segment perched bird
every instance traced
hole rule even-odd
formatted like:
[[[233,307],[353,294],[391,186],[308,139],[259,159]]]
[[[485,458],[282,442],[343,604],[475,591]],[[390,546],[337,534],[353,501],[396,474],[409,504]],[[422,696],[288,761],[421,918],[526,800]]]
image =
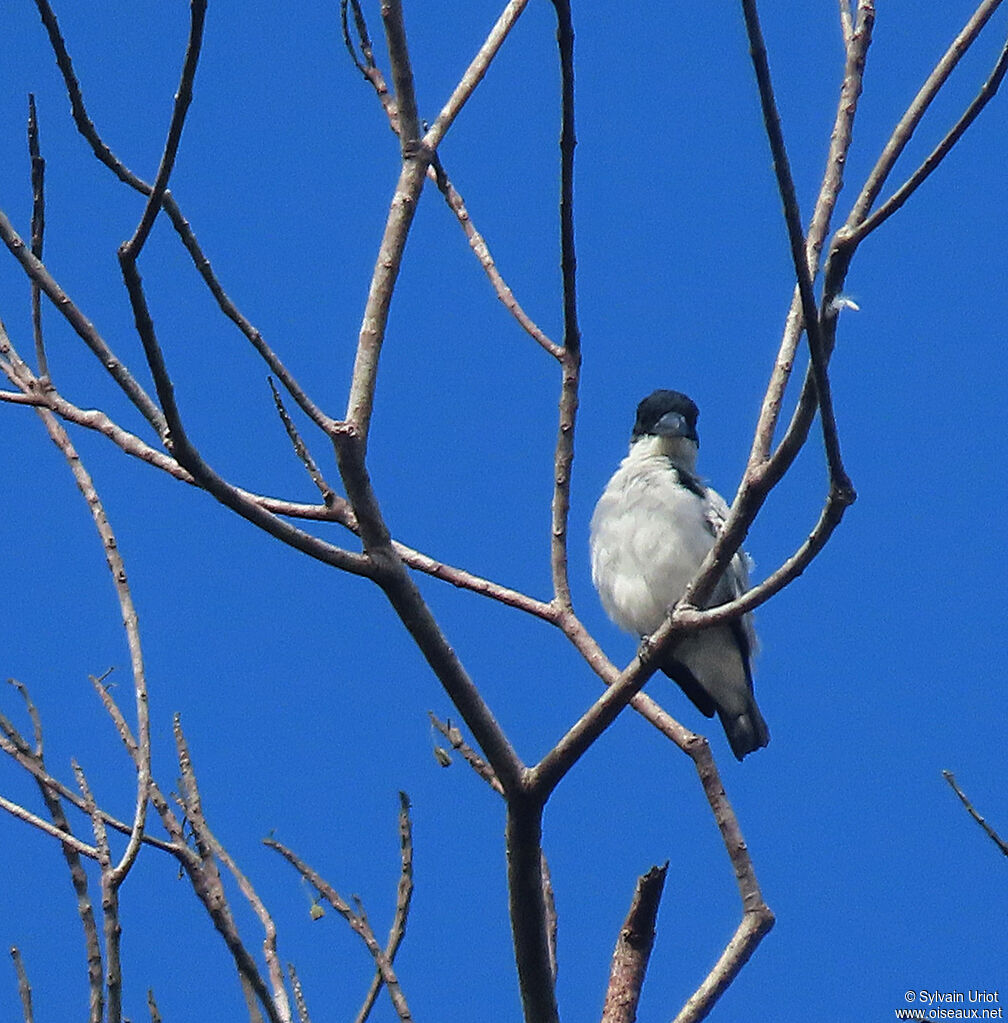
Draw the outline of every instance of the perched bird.
[[[639,404],[628,454],[610,480],[596,506],[591,523],[592,579],[608,616],[623,629],[641,637],[653,634],[682,595],[717,537],[728,512],[725,500],[696,475],[698,408],[692,400],[678,391],[657,390]],[[750,613],[741,619],[684,636],[662,662],[661,670],[675,681],[700,711],[709,718],[717,712],[737,760],[769,743],[769,731],[754,699],[751,660],[758,645]],[[748,557],[739,550],[721,578],[709,603],[713,606],[730,601],[748,589]]]

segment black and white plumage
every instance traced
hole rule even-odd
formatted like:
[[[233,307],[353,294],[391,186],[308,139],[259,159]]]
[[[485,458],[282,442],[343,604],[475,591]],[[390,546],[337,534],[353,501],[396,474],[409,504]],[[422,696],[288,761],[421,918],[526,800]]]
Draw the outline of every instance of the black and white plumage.
[[[623,629],[641,637],[653,634],[678,600],[711,549],[729,510],[723,498],[696,475],[698,409],[692,400],[677,391],[657,390],[639,404],[629,452],[608,483],[596,507],[591,524],[592,578],[608,616]],[[739,759],[769,743],[769,731],[754,699],[751,662],[758,643],[750,613],[739,620],[684,636],[661,666],[706,717],[718,713],[734,755]],[[733,599],[748,589],[748,557],[741,551],[736,554],[713,593],[711,607]]]

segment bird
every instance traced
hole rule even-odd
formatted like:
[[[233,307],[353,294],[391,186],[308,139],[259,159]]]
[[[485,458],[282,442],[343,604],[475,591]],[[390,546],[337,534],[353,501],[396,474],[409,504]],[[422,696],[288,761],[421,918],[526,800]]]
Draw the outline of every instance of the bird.
[[[629,451],[605,487],[592,516],[590,531],[591,577],[606,613],[619,627],[639,637],[651,636],[682,596],[721,531],[728,512],[726,501],[695,472],[699,446],[697,405],[682,392],[661,389],[639,402]],[[769,730],[756,703],[753,686],[752,661],[758,646],[751,612],[734,621],[684,635],[662,659],[660,669],[675,682],[703,715],[720,719],[733,754],[739,760],[769,743]],[[715,588],[708,606],[724,604],[749,589],[749,558],[740,549],[733,558]]]

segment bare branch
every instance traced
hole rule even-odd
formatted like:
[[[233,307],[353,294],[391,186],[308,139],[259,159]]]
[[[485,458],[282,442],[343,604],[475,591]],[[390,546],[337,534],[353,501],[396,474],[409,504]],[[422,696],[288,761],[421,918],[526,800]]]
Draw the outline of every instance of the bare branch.
[[[279,393],[273,382],[272,378],[268,378],[268,383],[274,399],[275,406],[291,441],[296,453],[308,472],[310,477],[320,493],[326,505],[331,505],[336,494],[326,481],[286,409]]]
[[[34,755],[41,763],[44,747],[44,738],[40,715],[34,703],[26,686],[16,679],[8,679],[8,684],[16,689],[25,704],[26,711],[32,724],[35,743]],[[27,745],[17,732],[8,731],[8,723],[3,723],[3,730],[15,740],[21,740],[21,744],[25,751],[29,751]],[[4,720],[0,715],[0,720]]]
[[[852,16],[850,0],[839,0],[840,18],[845,47],[850,47],[854,33],[854,25]]]
[[[19,995],[21,1000],[24,1023],[33,1023],[32,993],[27,973],[23,964],[19,949],[11,946],[10,952],[14,965],[17,977]]]
[[[0,809],[4,810],[14,816],[76,850],[80,854],[94,860],[98,860],[98,850],[57,827],[4,797],[0,796]]]
[[[153,990],[149,988],[147,995],[148,1010],[149,1012],[151,1023],[162,1023],[162,1019],[155,1000]]]
[[[793,263],[795,268],[816,388],[831,485],[845,504],[851,503],[855,496],[842,462],[827,370],[828,355],[823,341],[806,249],[807,245],[773,91],[769,67],[755,0],[741,0],[765,122],[787,226]]]
[[[1008,856],[1008,843],[997,834],[988,823],[976,810],[971,802],[957,784],[951,771],[943,770],[942,775],[958,797],[970,815],[997,846],[1004,855]]]
[[[121,880],[116,878],[117,868],[112,866],[112,855],[103,818],[84,772],[77,762],[73,760],[72,767],[86,807],[95,837],[101,876],[101,897],[105,958],[105,991],[108,1023],[122,1023],[121,925],[119,915],[119,888]]]
[[[140,221],[133,236],[120,250],[120,258],[127,258],[135,262],[144,246],[161,207],[175,161],[187,112],[192,99],[192,88],[199,60],[207,4],[207,0],[190,0],[190,32],[170,125],[158,170]]]
[[[198,271],[223,312],[242,332],[307,415],[327,433],[334,421],[322,412],[311,400],[254,327],[225,293],[195,235],[170,192],[164,190],[161,201],[164,209]],[[102,139],[86,111],[82,93],[56,19],[48,0],[35,0],[48,34],[72,108],[74,120],[79,132],[90,144],[96,156],[121,181],[145,196],[152,196],[154,187],[135,174],[120,161]],[[159,434],[163,434],[163,420],[160,425],[152,422]],[[198,55],[192,48],[192,31],[190,37],[190,51],[195,59]]]
[[[956,66],[975,40],[984,26],[1000,5],[1002,0],[983,0],[937,64],[894,129],[855,203],[848,220],[850,227],[863,222],[879,195],[897,160],[910,140],[929,106]]]
[[[0,747],[35,777],[52,823],[62,832],[72,835],[72,828],[67,818],[56,786],[46,771],[43,758],[43,733],[40,715],[26,687],[15,680],[9,680],[22,697],[33,726],[35,745],[32,750],[10,722],[0,715],[0,727],[8,738],[0,740]],[[60,843],[77,899],[78,911],[84,933],[89,985],[89,1023],[101,1023],[104,1005],[104,992],[101,948],[89,889],[88,878],[81,861],[79,852],[69,844]],[[83,810],[83,800],[68,790],[64,792]],[[133,827],[116,822],[124,833],[131,834]]]
[[[276,951],[276,928],[271,916],[252,886],[223,846],[210,830],[203,812],[201,799],[188,745],[181,727],[180,719],[176,714],[173,727],[181,772],[180,794],[204,867],[216,858],[223,862],[237,882],[242,893],[260,920],[265,933],[263,949],[272,985],[272,997],[259,987],[262,983],[256,971],[248,971],[243,965],[247,953],[241,945],[241,957],[235,957],[240,969],[256,987],[257,992],[271,1019],[289,1023],[291,1015],[282,966]],[[219,876],[213,867],[215,887],[219,885]]]
[[[577,320],[576,263],[573,204],[575,135],[574,116],[574,76],[573,49],[574,37],[569,0],[553,0],[557,18],[557,37],[561,75],[561,133],[560,137],[561,177],[560,220],[564,324],[564,340],[557,438],[554,457],[554,491],[551,509],[551,569],[555,601],[561,608],[571,608],[571,600],[567,564],[567,535],[569,512],[571,471],[574,457],[574,431],[578,400],[581,359],[580,333]]]
[[[844,180],[844,172],[852,139],[853,125],[862,89],[867,52],[871,42],[874,23],[874,0],[859,0],[853,37],[846,49],[845,69],[836,111],[825,172],[808,230],[807,249],[810,275],[818,271],[820,256]],[[811,388],[805,405],[800,404],[786,436],[771,459],[771,450],[782,404],[804,325],[801,297],[796,287],[786,322],[780,349],[762,406],[747,467],[747,475],[766,469],[766,485],[780,478],[793,461],[805,440],[817,405]]]
[[[404,937],[413,890],[413,852],[412,829],[409,798],[404,792],[400,792],[399,830],[400,834],[401,870],[397,891],[396,910],[384,951],[388,963],[392,964]],[[384,982],[381,970],[376,968],[376,974],[362,1006],[356,1017],[356,1023],[365,1023]]]
[[[304,996],[302,986],[293,963],[288,963],[288,973],[294,998],[295,1004],[297,1010],[299,1023],[311,1023],[311,1019]]]
[[[689,1003],[699,1015],[682,1015],[678,1023],[702,1019],[773,926],[774,915],[764,901],[750,856],[733,808],[728,800],[707,740],[685,728],[645,693],[637,693],[630,705],[693,760],[735,875],[743,908],[743,917],[736,934],[725,950],[715,968]],[[605,683],[610,686],[625,680],[634,665],[621,673],[598,651],[597,657],[588,647],[590,637],[579,636],[572,615],[563,619],[564,631],[578,646]],[[552,784],[554,771],[562,770],[563,765],[550,762],[559,745],[530,771],[530,788]],[[577,725],[567,734],[576,736]],[[567,755],[561,750],[559,760]]]
[[[373,569],[369,558],[339,548],[295,527],[258,504],[245,492],[227,482],[206,463],[188,438],[174,396],[174,385],[168,372],[149,312],[140,277],[134,262],[121,252],[120,263],[134,313],[136,324],[160,400],[163,404],[167,426],[165,440],[175,458],[195,479],[200,487],[206,490],[217,500],[277,539],[323,562],[357,575],[372,576]]]
[[[359,59],[350,33],[348,19],[348,0],[341,0],[340,6],[344,43],[355,65],[367,79],[371,80],[377,89],[377,85],[368,73],[377,69],[373,53],[373,48],[363,13],[358,0],[352,0],[354,20],[363,59]],[[388,97],[387,89],[384,95]]]
[[[898,158],[937,93],[1001,0],[988,0],[980,5],[936,67],[898,124],[856,202],[846,223],[835,235],[825,269],[822,306],[826,314],[826,356],[832,351],[836,326],[836,297],[840,294],[859,238],[857,232]],[[764,466],[756,464],[757,450],[755,445],[749,468],[758,470],[755,475],[748,470],[725,530],[726,535],[738,533],[739,543],[744,535],[741,516],[735,518],[736,507],[741,505],[747,489],[762,491],[775,483],[789,467],[805,439],[816,408],[816,388],[808,375],[787,433],[770,461]],[[859,93],[864,57],[874,16],[873,4],[862,0],[858,7],[858,23],[852,44],[848,50],[848,72],[844,83],[855,79]],[[988,100],[987,85],[961,120],[962,130],[954,129],[911,180],[915,188],[926,175],[916,178],[935,156],[943,157]],[[793,309],[777,366],[788,365],[802,325],[802,319]],[[988,81],[992,95],[1001,77],[1001,58]],[[837,510],[828,504],[820,520],[821,524]],[[734,551],[735,536],[724,537],[725,549]],[[765,401],[760,427],[766,426],[768,405]],[[771,432],[764,429],[761,436],[768,437]],[[774,394],[783,394],[782,386]]]
[[[773,916],[765,917],[756,913],[746,913],[734,935],[712,971],[675,1018],[674,1023],[695,1023],[705,1018],[751,956],[762,938],[769,930],[773,923]]]
[[[487,242],[474,225],[462,197],[448,177],[439,159],[436,155],[427,174],[433,177],[447,204],[453,211],[469,242],[470,247],[484,270],[498,298],[519,324],[543,349],[560,361],[563,357],[564,349],[549,338],[527,314],[500,273],[491,253]]]
[[[111,872],[110,881],[114,888],[120,886],[137,858],[142,842],[151,777],[150,756],[150,734],[146,677],[138,620],[119,546],[90,475],[83,465],[65,430],[52,413],[39,408],[38,412],[52,440],[64,455],[90,511],[101,540],[118,599],[131,660],[139,740],[139,754],[135,759],[137,774],[137,785],[134,815],[129,841],[120,861]]]
[[[997,92],[1008,69],[1008,42],[1006,42],[991,73],[981,87],[977,96],[949,132],[900,188],[873,213],[857,226],[841,237],[841,244],[851,247],[858,244],[900,208],[937,167]]]
[[[432,724],[449,742],[454,749],[461,754],[463,758],[476,773],[501,796],[505,795],[504,789],[490,765],[465,741],[460,730],[456,727],[442,721],[432,712],[428,712]]]
[[[823,548],[842,518],[846,505],[839,501],[828,498],[812,531],[796,552],[761,582],[734,600],[714,607],[701,610],[684,605],[677,608],[672,616],[674,620],[688,626],[708,627],[729,622],[765,603],[802,573]]]
[[[507,798],[506,837],[509,905],[516,962],[525,1018],[540,1023],[556,1023],[559,1019],[555,990],[555,965],[552,926],[553,922],[548,911],[546,895],[548,889],[543,872],[542,835],[542,815],[544,803],[536,794],[527,799],[510,793]]]
[[[455,119],[486,73],[491,63],[519,17],[527,6],[528,0],[509,0],[488,36],[424,138],[425,144],[433,149],[437,148]]]
[[[20,264],[31,281],[37,284],[77,334],[92,351],[129,399],[156,431],[159,437],[165,435],[165,418],[150,397],[115,355],[91,322],[79,309],[25,244],[5,214],[0,210],[0,239]]]
[[[148,839],[173,854],[187,874],[195,893],[202,903],[233,957],[243,990],[250,1001],[250,1019],[262,1019],[255,1006],[255,998],[265,1008],[271,1023],[283,1023],[254,961],[242,941],[230,910],[211,846],[205,840],[205,833],[196,834],[199,853],[195,852],[187,845],[183,822],[179,821],[157,784],[151,780],[150,798],[172,840],[170,844]],[[175,715],[174,727],[184,785],[186,814],[193,808],[202,817],[201,802],[188,748],[183,737],[179,717]],[[125,747],[135,759],[139,756],[137,744],[121,712],[108,692],[97,679],[91,679],[116,726]]]
[[[366,446],[373,406],[379,357],[385,336],[392,294],[397,279],[405,245],[433,151],[431,145],[419,143],[420,133],[411,71],[399,0],[386,0],[382,7],[396,96],[396,103],[403,160],[401,171],[391,205],[372,278],[360,331],[345,419]]]
[[[428,177],[435,181],[446,202],[455,215],[469,242],[471,249],[483,268],[498,298],[527,333],[550,354],[559,360],[564,350],[549,338],[532,320],[521,306],[499,272],[485,239],[475,227],[461,195],[447,175],[439,156],[435,152],[427,171]],[[348,0],[341,0],[341,13],[345,44],[356,66],[373,86],[389,120],[392,131],[399,136],[399,122],[397,105],[390,95],[384,76],[375,64],[367,29],[359,3],[353,0],[354,17],[365,63],[359,59],[350,37],[347,16]]]
[[[512,903],[512,926],[516,934],[520,932],[528,936],[539,935],[544,926],[550,976],[555,984],[557,972],[556,948],[557,926],[557,916],[549,866],[544,852],[540,847],[538,874],[530,873],[527,884],[533,884],[538,876],[541,901],[534,903],[520,903],[514,899]],[[464,739],[458,728],[440,720],[437,716],[429,712],[431,723],[463,757],[476,774],[508,802],[509,797],[492,769]],[[538,913],[542,924],[528,923],[523,920],[527,916],[534,917]],[[527,860],[533,850],[523,851],[523,859]],[[523,918],[518,924],[513,918],[516,912]],[[512,854],[509,847],[509,862]]]
[[[637,1008],[655,936],[655,924],[668,867],[667,861],[663,866],[652,868],[638,879],[631,906],[621,929],[614,952],[606,998],[602,1015],[602,1023],[635,1023]]]
[[[0,714],[0,728],[8,738],[0,737],[0,749],[14,760],[34,777],[43,793],[69,801],[80,810],[85,810],[81,796],[46,771],[40,752],[32,751],[5,717]],[[128,836],[132,831],[132,824],[127,824],[104,811],[100,811],[106,825]],[[177,851],[172,844],[145,833],[143,842],[173,854]],[[14,680],[8,680],[19,689],[23,689],[22,685]],[[96,682],[97,689],[104,692],[101,686]],[[57,826],[62,827],[57,820]]]
[[[166,192],[163,201],[164,209],[198,271],[222,312],[242,333],[306,415],[326,434],[332,432],[334,421],[308,395],[291,372],[267,343],[259,331],[238,308],[224,290],[188,221],[184,216],[170,192]]]
[[[139,191],[149,194],[150,188],[120,162],[100,137],[85,108],[82,93],[54,13],[48,0],[34,0],[46,30],[71,103],[73,118],[81,135],[87,140],[98,159],[104,164],[122,181]]]
[[[805,442],[819,400],[813,379],[825,374],[825,366],[831,351],[837,313],[834,309],[825,321],[830,330],[829,337],[818,347],[809,339],[814,362],[819,361],[819,370],[810,369],[796,411],[786,435],[772,457],[767,457],[804,320],[803,310],[808,303],[796,294],[755,433],[749,463],[722,531],[683,598],[664,625],[647,642],[651,650],[666,651],[680,628],[701,624],[692,612],[704,605],[741,543],[771,489],[780,481]],[[843,173],[874,20],[874,0],[858,0],[858,18],[851,44],[848,48],[845,71],[824,179],[804,249],[806,263],[804,277],[809,283],[843,180]],[[839,460],[838,446],[830,462],[831,485],[827,500],[813,534],[790,561],[774,573],[771,586],[781,586],[795,578],[830,536],[854,495]],[[761,76],[761,96],[768,113],[768,131],[779,136],[772,128],[775,118],[768,76]],[[766,64],[757,22],[754,26],[754,60],[757,66]],[[788,219],[793,243],[795,234],[797,206],[792,206]],[[835,438],[835,424],[825,423],[831,416],[823,414],[824,429]],[[802,261],[793,247],[796,271],[801,279]],[[790,190],[782,184],[782,196]]]
[[[364,942],[382,976],[382,978],[401,1023],[409,1023],[412,1017],[391,963],[377,942],[358,900],[357,911],[353,910],[334,888],[286,846],[272,838],[266,838],[263,843],[281,854],[317,892],[341,915]]]
[[[121,428],[102,412],[92,409],[81,409],[67,401],[53,389],[43,393],[16,393],[0,391],[0,401],[50,409],[62,419],[103,434],[126,453],[155,467],[190,485],[200,487],[191,473],[169,455],[152,447],[133,434]],[[393,548],[407,566],[451,584],[513,607],[554,624],[559,614],[553,605],[434,558],[404,544],[393,541]],[[256,505],[272,515],[319,521],[334,521],[356,533],[359,528],[349,502],[333,493],[330,506],[306,504],[258,494],[234,486],[233,492],[243,503]],[[9,340],[0,323],[0,352],[12,351]],[[323,543],[322,550],[337,550]]]
[[[750,463],[722,532],[681,601],[659,629],[644,642],[637,656],[618,677],[594,651],[595,643],[579,645],[609,688],[532,771],[532,789],[550,791],[617,715],[637,695],[655,669],[657,659],[675,643],[677,637],[703,624],[696,616],[687,621],[688,613],[702,607],[742,542],[746,532],[773,485],[777,482],[787,466],[775,465],[781,475],[768,476],[766,465]],[[847,120],[841,120],[840,113],[821,201],[834,203],[840,186],[839,170],[849,138],[849,124],[860,89],[860,76],[863,69],[863,50],[870,36],[872,3],[863,0],[859,8],[859,23],[864,32],[862,46],[852,46],[840,101]],[[821,548],[854,495],[842,467],[837,446],[831,466],[832,487],[816,533],[798,553],[797,559],[775,576],[775,586],[797,576],[812,552]],[[801,258],[796,258],[796,272],[811,286],[805,239],[801,236]],[[774,113],[768,79],[761,75],[763,98],[768,110],[768,130],[773,135]],[[753,25],[753,47],[756,66],[765,65],[765,49],[761,54],[757,23]],[[573,638],[577,630],[572,616],[562,615],[566,633]],[[828,351],[820,347],[817,352],[823,372]],[[782,195],[788,194],[786,166],[782,172]],[[794,204],[788,217],[793,226],[797,209]],[[828,216],[820,214],[819,223],[828,223]],[[797,453],[797,448],[789,452],[791,462]],[[798,446],[807,435],[807,424]],[[759,444],[759,427],[754,452]],[[826,432],[835,432],[835,423]],[[816,324],[819,319],[813,303]]]
[[[369,478],[364,458],[364,444],[352,425],[336,436],[336,451],[341,477],[353,507],[374,579],[381,588],[461,715],[507,791],[516,792],[522,788],[525,767],[441,629],[393,546]]]
[[[291,1020],[290,1007],[284,979],[284,972],[277,953],[277,934],[274,921],[252,885],[220,842],[209,829],[204,818],[200,815],[199,824],[190,816],[190,822],[194,829],[199,828],[202,840],[211,846],[215,855],[223,862],[235,879],[241,891],[259,919],[264,929],[263,953],[266,961],[273,989],[273,1001],[280,1019]]]
[[[40,150],[37,114],[34,95],[29,93],[28,146],[31,163],[31,177],[33,197],[31,232],[31,251],[37,260],[42,260],[45,222],[45,194],[44,189],[45,163]],[[44,379],[50,377],[42,330],[40,292],[37,282],[31,281],[31,311],[37,364],[39,376]]]

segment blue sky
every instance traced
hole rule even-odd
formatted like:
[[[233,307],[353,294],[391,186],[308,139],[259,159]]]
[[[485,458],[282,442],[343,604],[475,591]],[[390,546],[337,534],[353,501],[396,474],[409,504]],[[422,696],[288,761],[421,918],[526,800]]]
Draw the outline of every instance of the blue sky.
[[[720,734],[662,677],[646,691],[710,738],[776,924],[713,1018],[889,1020],[908,990],[1000,990],[1004,985],[1004,861],[940,777],[947,767],[994,825],[1007,833],[1002,592],[995,569],[1006,544],[1004,342],[1006,95],[995,100],[940,171],[857,255],[846,285],[861,311],[844,315],[831,371],[843,452],[859,498],[826,550],[801,579],[758,612],[757,692],[774,740],[738,766]],[[211,824],[275,913],[282,957],[297,964],[315,1020],[350,1018],[371,979],[368,953],[335,913],[313,923],[308,890],[260,839],[272,830],[346,894],[359,893],[380,937],[391,919],[398,868],[397,791],[413,799],[417,891],[397,970],[416,1019],[520,1018],[506,907],[501,801],[463,766],[437,767],[426,712],[456,715],[379,592],[283,547],[197,493],[77,429],[72,435],[103,496],[131,577],[148,663],[157,778],[174,787],[171,714],[182,713]],[[793,285],[788,250],[739,11],[733,4],[614,7],[576,2],[578,290],[585,357],[571,511],[571,574],[576,608],[617,664],[630,659],[635,644],[607,622],[590,585],[586,533],[594,500],[624,452],[636,402],[656,386],[684,389],[700,404],[701,470],[729,498],[740,476]],[[341,413],[366,291],[398,166],[397,145],[372,94],[342,51],[336,6],[220,2],[210,7],[204,53],[172,189],[230,294],[324,408]],[[392,309],[371,434],[370,473],[395,536],[441,558],[544,598],[549,594],[548,540],[558,372],[501,308],[438,193],[425,190]],[[669,859],[669,872],[640,1019],[669,1020],[714,963],[741,915],[732,873],[689,760],[629,712],[596,744],[549,802],[544,832],[560,913],[558,996],[563,1019],[598,1016],[614,939],[640,872]],[[113,666],[128,704],[127,654],[99,542],[65,465],[28,409],[0,407],[0,505],[5,523],[6,632],[0,672],[28,684],[46,723],[48,764],[68,782],[77,757],[104,805],[130,813],[130,766],[86,679]],[[553,338],[561,335],[557,192],[558,79],[550,4],[530,5],[440,153],[519,301]],[[0,206],[27,236],[31,201],[24,131],[27,92],[37,96],[48,183],[47,265],[122,357],[147,379],[114,255],[143,208],[94,158],[78,134],[34,7],[23,1],[0,12],[7,53],[0,88]],[[311,501],[315,494],[273,411],[264,366],[217,311],[166,223],[159,222],[140,266],[191,435],[216,469],[246,488]],[[598,682],[558,632],[489,602],[424,578],[422,591],[527,764],[536,761],[597,696]],[[187,29],[186,5],[80,3],[58,12],[94,121],[123,161],[149,179],[157,166]],[[152,986],[166,1020],[191,1018],[194,992],[204,1019],[241,1019],[245,1010],[225,952],[172,861],[147,852],[124,889],[125,1009],[137,1020]],[[21,824],[0,820],[0,942],[22,948],[40,1021],[68,1018],[86,1003],[86,978],[74,899],[57,846]],[[823,2],[796,14],[766,4],[764,28],[800,201],[807,215],[822,172],[843,59],[836,5]],[[880,9],[840,210],[843,215],[895,122],[972,7],[892,1]],[[421,117],[433,119],[498,13],[495,4],[429,2],[405,7]],[[826,491],[816,435],[746,541],[761,578],[805,539]],[[143,428],[82,344],[49,308],[45,318],[53,374],[67,397]],[[896,172],[901,182],[975,94],[1005,37],[1000,13],[948,85]],[[0,259],[0,316],[21,351],[30,352],[29,290],[16,263]],[[38,806],[28,780],[3,763],[0,793]],[[0,970],[0,1018],[18,1018],[15,976]],[[249,946],[260,947],[255,919],[238,909]],[[13,690],[0,710],[27,726]],[[372,1019],[395,1018],[384,999]]]

